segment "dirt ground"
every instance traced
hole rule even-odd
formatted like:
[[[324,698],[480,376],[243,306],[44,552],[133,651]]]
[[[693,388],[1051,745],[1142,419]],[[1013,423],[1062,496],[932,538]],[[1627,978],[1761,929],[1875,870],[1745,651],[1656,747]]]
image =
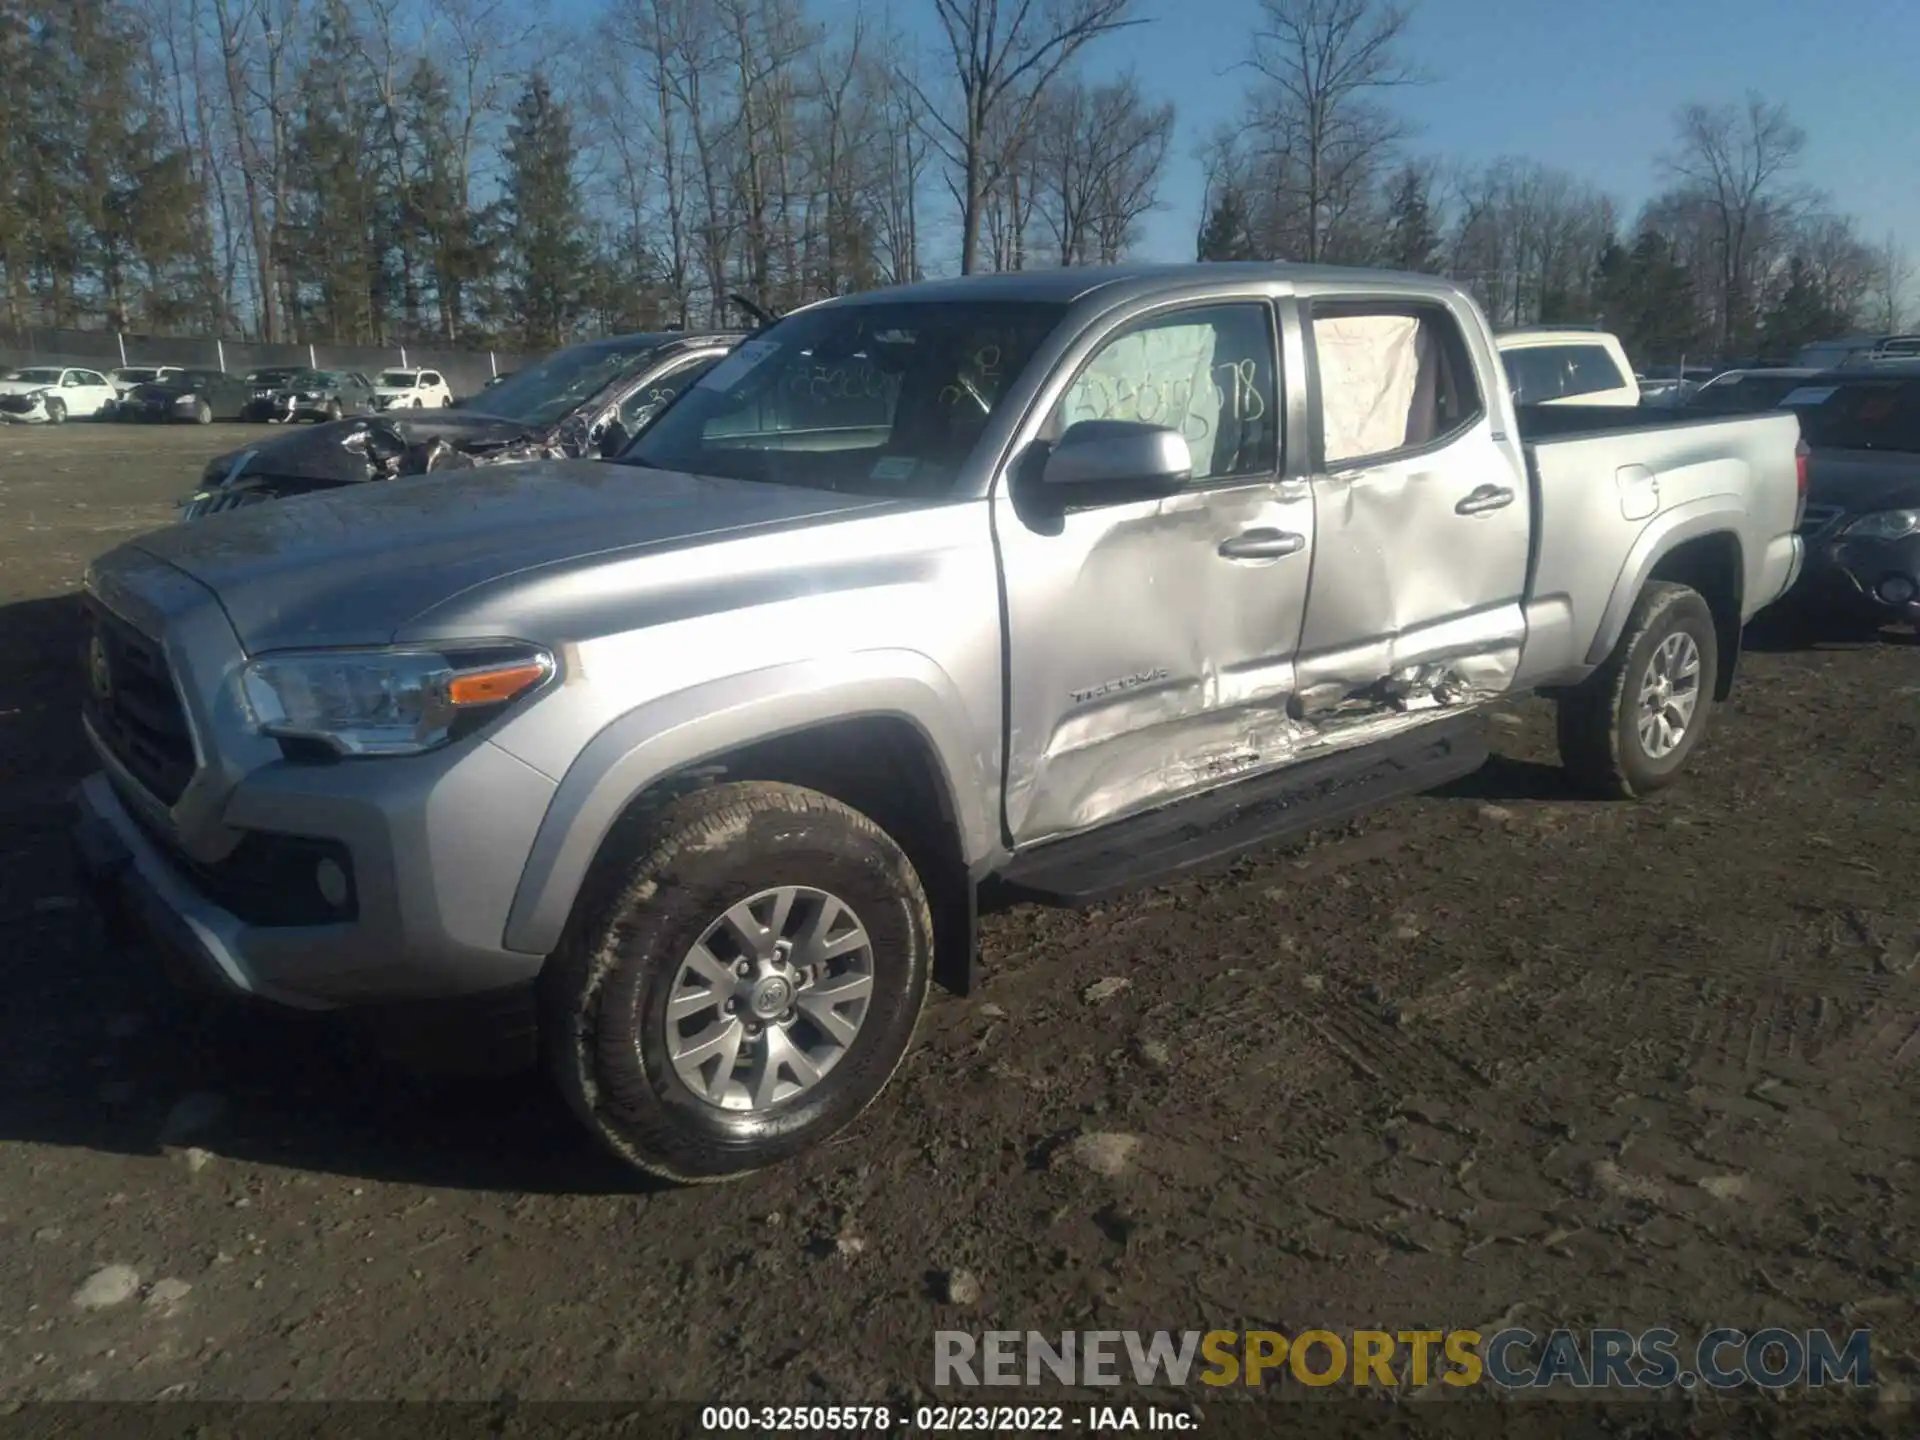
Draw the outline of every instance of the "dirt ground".
[[[968,1001],[938,997],[893,1088],[848,1136],[815,1157],[726,1188],[652,1191],[604,1163],[535,1080],[436,1090],[381,1069],[329,1026],[208,1023],[158,981],[145,955],[105,949],[64,868],[65,790],[86,767],[74,717],[71,594],[89,557],[167,519],[206,455],[258,431],[74,426],[0,436],[0,1398],[612,1398],[842,1403],[929,1398],[935,1329],[1672,1327],[1870,1327],[1882,1385],[1920,1386],[1920,651],[1910,639],[1755,651],[1684,787],[1647,804],[1589,804],[1559,787],[1548,708],[1531,700],[1493,719],[1497,758],[1471,780],[1209,879],[1151,891],[1087,915],[1022,908],[986,920],[984,989]],[[1118,1176],[1077,1164],[1069,1139],[1085,1131],[1137,1138]],[[122,1303],[82,1310],[75,1293],[108,1265],[131,1266],[138,1285]]]

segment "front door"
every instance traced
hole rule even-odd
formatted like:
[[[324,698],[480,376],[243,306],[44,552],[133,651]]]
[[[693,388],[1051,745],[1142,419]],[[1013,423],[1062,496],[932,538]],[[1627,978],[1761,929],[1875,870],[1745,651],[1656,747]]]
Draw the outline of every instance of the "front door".
[[[1077,832],[1271,764],[1289,728],[1286,712],[1314,542],[1311,488],[1281,479],[1281,406],[1273,307],[1262,298],[1172,308],[1116,323],[1092,349],[1048,417],[1043,443],[1082,419],[1120,419],[1165,424],[1185,434],[1195,462],[1191,483],[1179,494],[1051,514],[1021,502],[1019,486],[1001,483],[993,504],[1004,576],[1010,687],[1005,822],[1016,846]]]
[[[1305,304],[1308,346],[1315,366],[1313,468],[1316,526],[1313,578],[1298,655],[1301,714],[1309,720],[1357,698],[1479,699],[1510,688],[1525,634],[1523,605],[1532,521],[1528,482],[1511,446],[1497,436],[1493,408],[1477,383],[1472,351],[1458,315],[1446,305],[1316,300]]]

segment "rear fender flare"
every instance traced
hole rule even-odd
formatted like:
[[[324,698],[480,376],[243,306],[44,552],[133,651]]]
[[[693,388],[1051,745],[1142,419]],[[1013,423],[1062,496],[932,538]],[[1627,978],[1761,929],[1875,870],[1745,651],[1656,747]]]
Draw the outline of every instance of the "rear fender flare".
[[[1740,544],[1740,522],[1743,515],[1737,495],[1704,496],[1673,508],[1651,520],[1631,547],[1617,577],[1584,662],[1596,667],[1607,659],[1624,632],[1635,603],[1660,561],[1684,542],[1724,532]],[[1748,561],[1741,545],[1743,570]]]

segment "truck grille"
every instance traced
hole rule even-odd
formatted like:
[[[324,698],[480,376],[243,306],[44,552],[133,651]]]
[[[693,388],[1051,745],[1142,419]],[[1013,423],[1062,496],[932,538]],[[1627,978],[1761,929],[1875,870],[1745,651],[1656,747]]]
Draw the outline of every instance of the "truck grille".
[[[137,782],[168,807],[177,802],[195,772],[196,758],[184,711],[160,646],[89,599],[84,605],[85,645],[82,658],[85,686],[84,713],[98,738]]]
[[[1823,534],[1844,515],[1843,507],[1830,505],[1807,505],[1804,510],[1798,533],[1804,538],[1814,538]]]

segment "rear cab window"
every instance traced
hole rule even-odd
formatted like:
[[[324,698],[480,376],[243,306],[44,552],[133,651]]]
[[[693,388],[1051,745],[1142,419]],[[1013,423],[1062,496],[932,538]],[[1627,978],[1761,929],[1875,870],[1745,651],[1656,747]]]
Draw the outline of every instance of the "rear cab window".
[[[1318,466],[1329,467],[1381,463],[1446,442],[1462,434],[1486,413],[1469,351],[1457,320],[1441,305],[1315,301],[1311,307],[1311,335],[1317,370]]]
[[[1533,404],[1622,389],[1628,382],[1604,346],[1596,344],[1562,344],[1519,347],[1504,351],[1502,357],[1517,404]]]

